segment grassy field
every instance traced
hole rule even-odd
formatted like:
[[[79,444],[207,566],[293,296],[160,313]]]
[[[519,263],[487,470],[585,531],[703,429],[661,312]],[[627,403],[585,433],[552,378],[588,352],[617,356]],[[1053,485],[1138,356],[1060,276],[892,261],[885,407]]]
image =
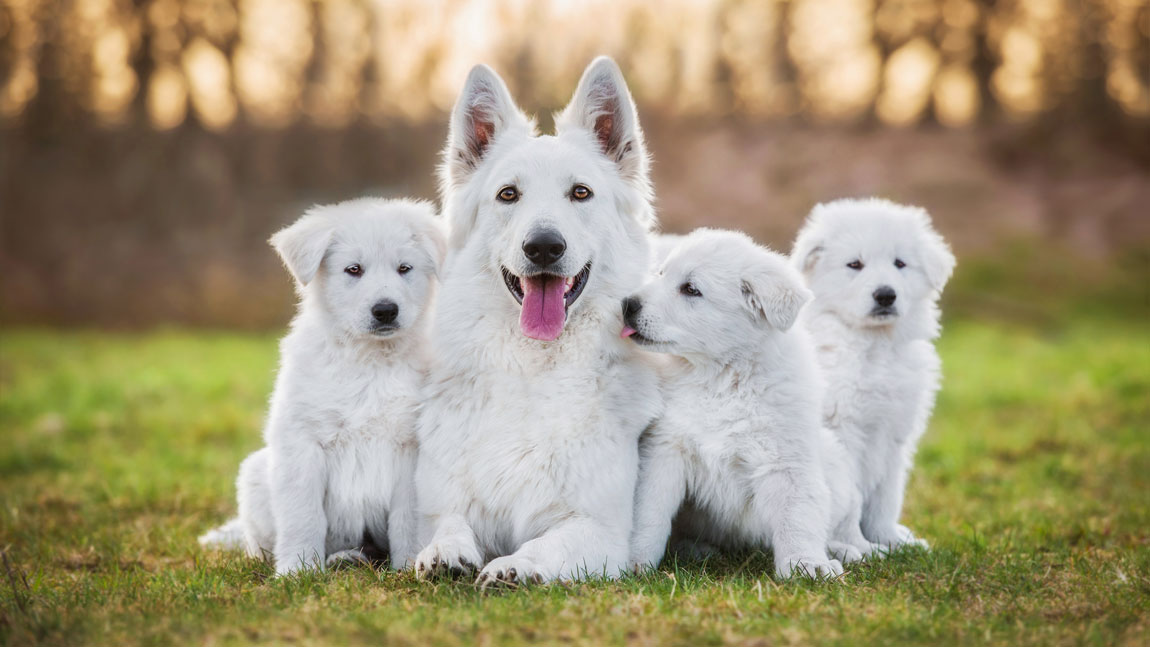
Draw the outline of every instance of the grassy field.
[[[259,428],[275,365],[274,336],[175,331],[129,334],[0,330],[0,549],[0,644],[125,645],[287,643],[458,644],[595,643],[772,645],[779,644],[1150,644],[1150,332],[1143,319],[1073,308],[1053,319],[1046,309],[1004,319],[970,316],[987,308],[975,301],[956,301],[941,344],[947,378],[909,489],[905,521],[933,543],[933,552],[908,551],[881,562],[852,567],[840,582],[775,582],[767,556],[752,553],[703,562],[665,564],[661,572],[640,578],[485,594],[466,584],[422,584],[407,575],[361,569],[273,581],[268,565],[238,556],[202,552],[194,537],[234,512],[232,480],[241,457],[260,443]]]

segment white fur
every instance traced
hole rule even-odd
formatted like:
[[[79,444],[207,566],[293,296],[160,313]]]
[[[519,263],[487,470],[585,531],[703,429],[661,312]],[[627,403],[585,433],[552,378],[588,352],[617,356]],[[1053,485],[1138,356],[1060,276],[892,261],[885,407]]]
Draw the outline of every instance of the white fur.
[[[645,348],[673,356],[663,375],[664,414],[643,437],[631,560],[636,567],[655,566],[662,559],[674,518],[676,534],[687,540],[728,547],[774,548],[777,575],[838,576],[842,571],[841,563],[826,556],[830,501],[822,469],[819,388],[812,347],[804,331],[791,327],[810,294],[784,257],[762,248],[741,233],[700,229],[685,237],[667,256],[656,276],[632,298],[641,308],[627,317],[627,325],[638,332],[631,337]]]
[[[416,560],[416,575],[459,574],[481,568],[480,584],[570,579],[598,575],[616,578],[626,566],[640,433],[659,412],[655,375],[617,335],[620,325],[619,301],[637,287],[647,264],[647,229],[653,223],[645,148],[633,104],[616,64],[602,57],[588,66],[570,105],[557,118],[556,136],[536,136],[533,125],[515,106],[501,79],[485,65],[473,68],[453,112],[441,181],[451,229],[451,249],[434,325],[435,364],[419,426],[420,454],[416,479],[426,543]],[[520,306],[504,284],[501,266],[518,275],[525,271],[521,247],[527,234],[543,224],[560,232],[568,243],[560,272],[569,277],[591,261],[592,269],[583,293],[570,307],[561,336],[550,343],[528,338],[519,329]],[[590,187],[594,197],[581,203],[570,199],[571,186],[578,182]],[[501,187],[516,185],[522,196],[513,205],[497,201]]]
[[[824,422],[844,445],[850,458],[850,472],[862,497],[861,530],[868,540],[892,549],[907,544],[927,545],[899,522],[906,479],[919,438],[925,432],[939,383],[940,363],[932,342],[939,332],[937,300],[956,262],[944,240],[933,230],[928,214],[921,209],[873,199],[837,201],[815,207],[797,238],[792,255],[793,263],[804,275],[815,298],[802,314],[802,323],[816,341],[818,361],[827,385],[824,404]],[[881,285],[894,289],[896,313],[874,316],[875,292]],[[861,270],[847,267],[853,260],[863,263]],[[902,269],[895,266],[896,259],[906,264]]]
[[[365,541],[390,551],[392,566],[402,567],[414,556],[416,534],[413,476],[417,450],[415,422],[428,362],[425,356],[427,313],[446,242],[430,204],[401,200],[362,199],[312,209],[294,224],[273,236],[271,242],[296,280],[301,301],[290,331],[281,342],[281,362],[265,430],[266,445],[243,462],[237,483],[240,525],[250,555],[272,554],[278,575],[331,563],[336,559],[362,560]],[[382,328],[373,317],[372,306],[385,299],[399,306],[394,328]],[[232,521],[201,539],[205,544],[234,538],[237,522]],[[357,277],[344,269],[357,263],[362,271]]]

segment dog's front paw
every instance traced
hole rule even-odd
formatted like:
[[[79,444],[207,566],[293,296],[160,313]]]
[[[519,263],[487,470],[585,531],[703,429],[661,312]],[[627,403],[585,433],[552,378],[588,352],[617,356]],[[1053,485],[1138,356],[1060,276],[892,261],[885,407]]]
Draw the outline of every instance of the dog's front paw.
[[[839,560],[844,564],[848,564],[864,560],[864,553],[856,547],[848,543],[836,541],[828,541],[828,551],[830,555]]]
[[[482,561],[474,546],[465,546],[449,540],[434,542],[419,553],[415,559],[414,568],[417,579],[428,579],[444,577],[455,579],[471,576]]]
[[[541,584],[546,580],[539,567],[533,560],[523,557],[512,555],[498,558],[488,563],[479,574],[476,583],[483,589],[494,586],[503,586],[516,587],[523,584]]]
[[[883,553],[888,554],[906,547],[920,548],[924,550],[929,550],[929,544],[926,540],[916,537],[910,529],[900,524],[896,524],[895,526],[880,532],[873,538],[874,542],[880,546]]]
[[[776,576],[786,579],[798,576],[813,579],[832,579],[841,576],[844,571],[840,560],[816,556],[805,557],[784,558],[776,563]]]
[[[328,569],[336,570],[347,568],[365,566],[371,566],[371,559],[361,549],[348,549],[331,554],[326,558],[325,563]]]

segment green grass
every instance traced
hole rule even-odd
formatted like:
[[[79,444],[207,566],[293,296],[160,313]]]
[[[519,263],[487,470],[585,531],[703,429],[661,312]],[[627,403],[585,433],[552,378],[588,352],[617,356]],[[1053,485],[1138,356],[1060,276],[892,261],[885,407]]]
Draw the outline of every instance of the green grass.
[[[1140,318],[1106,317],[1076,318],[1059,325],[964,319],[949,322],[941,344],[947,378],[907,494],[906,522],[933,542],[931,553],[908,551],[881,562],[853,567],[839,583],[775,582],[764,554],[734,555],[706,562],[665,564],[662,572],[639,578],[485,594],[466,584],[419,584],[409,575],[363,569],[277,580],[259,560],[200,551],[194,537],[234,511],[232,479],[242,457],[261,443],[259,429],[277,358],[273,336],[171,332],[128,334],[0,330],[0,549],[0,643],[124,645],[288,643],[455,644],[595,643],[772,645],[779,644],[1150,644],[1150,332]],[[965,311],[979,310],[976,300],[964,302]]]

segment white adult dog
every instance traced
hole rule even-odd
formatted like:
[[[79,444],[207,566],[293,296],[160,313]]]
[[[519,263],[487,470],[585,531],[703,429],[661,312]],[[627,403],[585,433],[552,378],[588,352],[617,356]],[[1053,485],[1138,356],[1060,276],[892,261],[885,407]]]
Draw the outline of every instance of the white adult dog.
[[[816,341],[819,362],[827,384],[824,408],[824,422],[846,446],[862,498],[861,529],[867,539],[888,548],[927,544],[899,522],[906,480],[917,444],[927,425],[939,384],[940,362],[932,342],[939,333],[937,300],[955,265],[955,258],[923,209],[875,199],[837,201],[815,207],[798,236],[792,254],[793,263],[803,274],[816,299],[803,312],[802,323]]]
[[[310,209],[299,221],[275,234],[270,241],[297,282],[300,308],[280,346],[281,362],[265,430],[266,447],[253,453],[242,463],[237,483],[240,519],[202,537],[202,544],[226,543],[237,525],[242,529],[249,554],[273,554],[277,575],[345,560],[366,561],[365,545],[389,550],[393,567],[408,565],[417,547],[413,476],[417,451],[416,416],[427,368],[426,347],[427,312],[447,242],[430,204],[402,200],[361,199]]]
[[[647,233],[653,222],[647,156],[635,109],[618,67],[608,58],[598,58],[586,69],[570,104],[557,118],[557,135],[536,136],[532,122],[517,109],[502,80],[486,65],[473,68],[452,114],[441,179],[446,213],[451,224],[450,251],[432,337],[436,363],[431,376],[429,397],[420,419],[417,490],[428,542],[415,561],[417,576],[461,575],[480,568],[479,584],[536,582],[596,576],[617,577],[626,567],[638,454],[638,437],[660,409],[656,376],[618,336],[621,299],[639,286],[647,264]]]
[[[777,575],[838,576],[843,565],[826,554],[833,506],[844,504],[831,498],[822,468],[823,444],[835,442],[820,429],[821,398],[813,348],[805,331],[791,327],[810,294],[784,256],[768,251],[742,233],[701,229],[689,234],[667,256],[654,278],[623,304],[625,324],[622,334],[649,350],[669,354],[672,360],[663,371],[664,414],[643,437],[631,560],[636,567],[656,566],[661,559],[675,518],[676,534],[684,539],[727,547],[773,548]]]

